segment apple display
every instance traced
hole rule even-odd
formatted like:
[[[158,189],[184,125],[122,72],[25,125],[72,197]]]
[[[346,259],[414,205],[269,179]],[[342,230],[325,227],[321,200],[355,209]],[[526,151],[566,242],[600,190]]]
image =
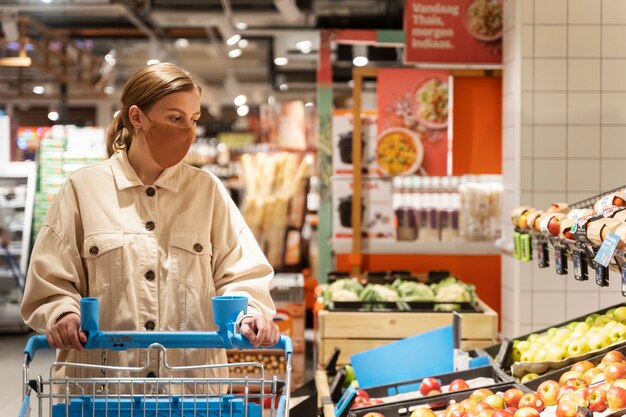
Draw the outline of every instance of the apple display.
[[[584,361],[579,361],[574,364],[571,368],[572,371],[579,372],[583,374],[584,377],[584,374],[587,370],[595,368],[595,365],[591,362],[587,360],[582,360]]]
[[[429,408],[425,407],[418,407],[411,413],[410,417],[436,417],[434,412]]]
[[[559,379],[559,385],[563,386],[566,382],[568,379],[575,378],[579,378],[583,377],[581,372],[573,371],[568,371],[564,373],[563,373]]]
[[[519,402],[522,397],[524,394],[522,391],[516,388],[511,388],[504,392],[503,397],[504,402],[507,407],[511,407],[518,408]]]
[[[519,409],[515,412],[514,417],[540,417],[540,413],[537,409],[530,407],[525,407]]]
[[[607,364],[603,372],[606,381],[611,383],[619,379],[626,378],[626,365],[620,362],[613,362]]]
[[[626,408],[626,390],[620,387],[612,386],[608,391],[606,395],[609,409],[613,410],[613,411],[621,409]]]
[[[543,382],[538,386],[537,391],[537,395],[543,402],[547,406],[551,406],[557,404],[556,397],[557,393],[559,389],[559,385],[556,381],[548,380]]]
[[[556,409],[556,417],[577,417],[577,412],[578,406],[575,402],[571,401],[564,401],[559,403]]]
[[[470,399],[478,403],[482,402],[483,400],[494,393],[490,390],[486,388],[481,388],[472,392],[469,398]]]
[[[567,380],[566,381],[564,385],[566,386],[570,386],[576,390],[579,389],[583,388],[587,388],[590,386],[581,378],[571,378]]]
[[[503,398],[500,396],[495,394],[491,394],[484,399],[484,402],[488,404],[495,410],[501,410],[505,408],[505,404]]]
[[[527,393],[520,399],[519,406],[520,409],[530,407],[537,409],[540,413],[545,407],[543,401],[538,397],[536,393]]]
[[[422,395],[426,395],[430,392],[434,390],[441,390],[441,386],[440,381],[434,378],[428,377],[422,380],[419,390]]]
[[[593,380],[594,377],[598,375],[602,375],[602,379],[604,379],[603,371],[599,369],[595,368],[591,368],[586,371],[585,372],[582,377],[583,380],[589,384],[591,384]]]
[[[468,389],[470,388],[466,381],[462,379],[454,379],[449,385],[449,391],[458,391]]]
[[[621,362],[626,361],[626,356],[621,352],[617,350],[612,350],[604,355],[601,361],[603,363],[607,363]],[[620,308],[624,308],[622,307],[621,307],[616,310],[617,312]]]
[[[588,408],[593,412],[604,412],[608,408],[608,404],[605,390],[601,388],[596,388],[591,390],[588,399],[588,404],[589,402]]]

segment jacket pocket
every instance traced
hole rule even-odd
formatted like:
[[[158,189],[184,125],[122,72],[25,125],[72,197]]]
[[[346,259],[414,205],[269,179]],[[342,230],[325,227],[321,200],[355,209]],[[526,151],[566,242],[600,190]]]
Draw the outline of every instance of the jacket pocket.
[[[87,271],[89,290],[89,295],[99,295],[109,290],[116,282],[122,278],[124,237],[122,233],[107,233],[89,236],[85,238],[81,255]]]
[[[214,287],[213,281],[211,261],[212,257],[212,248],[210,237],[204,234],[191,232],[173,232],[170,234],[169,247],[171,259],[170,266],[170,273],[172,278],[185,286],[205,289]]]

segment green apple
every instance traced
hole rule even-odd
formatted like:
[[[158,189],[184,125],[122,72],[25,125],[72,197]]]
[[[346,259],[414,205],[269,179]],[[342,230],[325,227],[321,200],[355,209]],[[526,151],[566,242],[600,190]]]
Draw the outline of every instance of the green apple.
[[[572,340],[576,340],[581,338],[584,337],[588,330],[585,331],[581,329],[580,330],[576,329],[578,330],[574,330],[570,336],[571,341]]]
[[[550,345],[546,350],[546,354],[545,359],[546,361],[557,362],[562,360],[565,359],[567,351],[562,347],[558,345]]]
[[[626,325],[620,322],[610,330],[609,335],[611,338],[613,343],[622,340],[626,337]]]
[[[599,333],[592,335],[588,342],[589,347],[593,351],[602,349],[605,347],[609,346],[612,342],[611,338],[607,335],[603,333]]]
[[[608,316],[604,315],[599,315],[594,321],[593,326],[596,327],[603,327],[612,320]]]
[[[623,322],[626,321],[626,306],[623,306],[616,308],[614,313],[613,318],[617,321]]]
[[[575,340],[569,344],[567,349],[568,351],[569,356],[578,356],[586,353],[590,351],[591,350],[589,345],[583,340]]]
[[[542,348],[536,352],[533,358],[533,362],[538,363],[538,362],[542,362],[547,360],[548,352],[547,350]]]
[[[531,342],[529,343],[534,343],[540,335],[536,333],[532,333],[534,334],[530,334],[527,338],[527,341]]]
[[[529,381],[538,377],[539,375],[535,373],[529,373],[525,375],[524,375],[521,380],[521,383],[525,383]]]
[[[574,331],[576,327],[580,322],[578,322],[574,321],[567,324],[565,328],[566,328],[572,332]]]
[[[613,329],[619,322],[615,321],[616,320],[612,320],[610,321],[604,325],[603,329],[609,331]]]
[[[518,350],[522,353],[528,350],[530,347],[531,346],[529,342],[527,341],[520,341],[516,346]]]
[[[594,313],[586,317],[585,322],[586,323],[590,326],[593,326],[595,320],[599,315],[600,314]]]
[[[590,330],[591,326],[588,323],[584,322],[579,322],[576,326],[574,333],[577,331],[579,331],[583,333],[583,334]]]
[[[547,335],[552,337],[553,336],[560,330],[557,328],[551,327],[553,328],[549,328],[546,333],[547,333]]]
[[[544,345],[549,342],[549,341],[551,337],[545,334],[540,336],[539,336],[535,342],[533,343],[540,345]]]
[[[605,313],[603,313],[612,319],[614,319],[614,313],[616,309],[617,308],[612,308],[608,310]]]
[[[535,352],[536,351],[528,350],[521,354],[520,362],[521,360],[521,362],[530,363],[534,362],[534,358]]]

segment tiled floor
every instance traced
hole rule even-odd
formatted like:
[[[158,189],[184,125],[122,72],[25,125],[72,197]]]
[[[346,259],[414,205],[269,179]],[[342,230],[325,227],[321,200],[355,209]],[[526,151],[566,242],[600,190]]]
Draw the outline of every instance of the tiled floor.
[[[8,417],[17,417],[22,403],[22,367],[24,355],[23,352],[28,337],[33,334],[27,334],[25,335],[0,335],[0,415]],[[41,375],[47,379],[49,374],[49,367],[54,359],[54,355],[52,351],[40,351],[37,354],[30,368],[30,378]]]

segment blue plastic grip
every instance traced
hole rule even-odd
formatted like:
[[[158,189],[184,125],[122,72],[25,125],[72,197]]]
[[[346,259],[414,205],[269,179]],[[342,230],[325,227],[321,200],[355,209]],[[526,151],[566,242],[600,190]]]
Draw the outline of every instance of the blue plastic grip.
[[[49,349],[50,347],[47,341],[46,336],[42,335],[37,335],[29,338],[29,339],[23,352],[28,355],[30,361],[32,361],[35,355],[36,351],[43,349]]]
[[[96,298],[82,298],[80,302],[81,328],[84,332],[97,331],[99,328],[99,300]]]

